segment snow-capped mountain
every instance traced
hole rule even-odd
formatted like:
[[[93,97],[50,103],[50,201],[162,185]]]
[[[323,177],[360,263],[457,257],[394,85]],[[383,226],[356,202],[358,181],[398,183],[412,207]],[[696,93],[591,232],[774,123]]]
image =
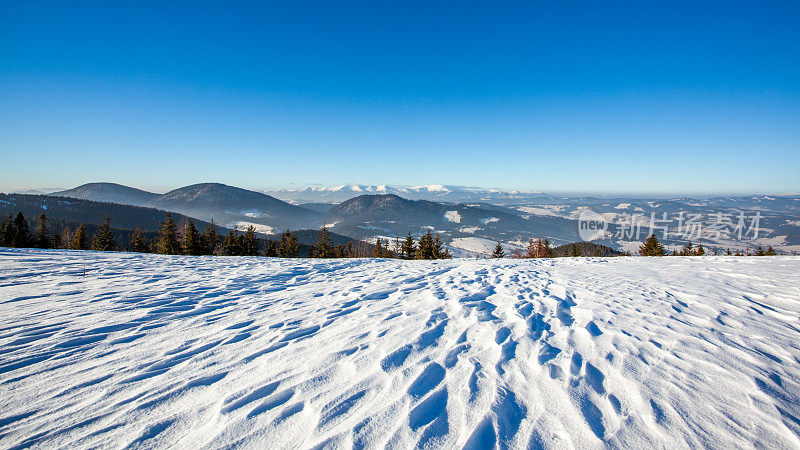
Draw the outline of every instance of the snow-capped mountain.
[[[435,184],[416,186],[390,185],[368,185],[350,184],[330,187],[308,187],[300,189],[280,189],[264,190],[263,192],[292,203],[339,203],[359,195],[370,194],[377,194],[381,195],[394,194],[410,200],[425,200],[456,203],[465,202],[476,202],[498,200],[507,200],[511,198],[535,198],[543,194],[531,191],[507,191],[477,187]]]

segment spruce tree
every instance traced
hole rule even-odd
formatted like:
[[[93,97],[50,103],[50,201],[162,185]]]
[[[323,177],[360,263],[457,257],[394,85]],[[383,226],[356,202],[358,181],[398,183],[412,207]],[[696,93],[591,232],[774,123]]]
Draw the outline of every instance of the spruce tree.
[[[20,210],[14,221],[14,228],[15,233],[13,238],[12,247],[23,248],[29,246],[29,226],[27,221]]]
[[[693,253],[697,256],[702,256],[705,254],[705,250],[702,244],[699,244],[695,252]]]
[[[144,238],[141,228],[137,226],[134,231],[131,238],[130,248],[132,252],[145,253],[149,252],[149,248]]]
[[[432,247],[433,259],[449,259],[451,256],[449,252],[445,247],[441,239],[439,234],[437,233],[434,237],[433,243]]]
[[[247,256],[257,256],[259,253],[259,242],[256,236],[255,232],[255,228],[253,225],[249,225],[241,239],[241,254]]]
[[[535,241],[532,237],[531,239],[530,237],[528,245],[526,246],[526,250],[525,257],[528,258],[535,258],[538,256],[537,253],[537,246]]]
[[[50,236],[48,234],[47,216],[42,212],[38,217],[35,230],[36,232],[36,246],[40,248],[51,248]]]
[[[318,234],[317,240],[314,245],[312,252],[313,256],[311,257],[322,258],[329,258],[333,257],[333,247],[328,230],[324,225]]]
[[[662,244],[658,240],[655,234],[651,234],[646,240],[645,243],[640,246],[639,251],[640,255],[645,256],[664,256],[666,252]]]
[[[765,256],[765,253],[761,245],[758,245],[757,250],[755,254],[755,256]]]
[[[542,257],[548,258],[552,257],[552,249],[550,244],[549,239],[545,238],[543,244],[543,255]]]
[[[102,225],[98,229],[93,237],[91,245],[92,250],[99,251],[112,251],[116,250],[116,243],[114,239],[114,234],[111,229],[110,224],[110,217],[106,216]]]
[[[414,241],[412,236],[409,231],[406,237],[402,244],[402,258],[407,260],[414,259],[415,251]]]
[[[433,247],[434,243],[432,234],[429,228],[426,233],[420,237],[415,254],[416,259],[434,259],[434,252]]]
[[[177,237],[177,229],[176,224],[171,215],[172,214],[167,213],[165,221],[161,223],[156,249],[157,249],[157,253],[161,254],[176,255],[181,253],[181,247]]]
[[[727,248],[725,254],[725,255],[730,256],[732,255],[732,253],[730,249],[731,248]]]
[[[499,242],[498,242],[491,256],[493,258],[503,258],[505,255],[503,248]]]
[[[84,250],[88,249],[88,240],[86,231],[84,225],[80,224],[76,230],[69,244],[69,249],[76,250]]]
[[[203,252],[200,234],[191,219],[186,225],[183,240],[183,253],[187,255],[201,255]]]
[[[375,245],[373,248],[372,256],[376,258],[380,258],[384,257],[384,255],[382,239],[378,238],[376,241]]]
[[[0,224],[0,246],[7,247],[13,247],[13,240],[16,233],[13,217],[10,212],[7,218],[3,218],[3,220]]]
[[[344,253],[346,258],[353,258],[358,257],[358,255],[352,241],[348,241],[345,247]]]
[[[220,244],[221,239],[219,235],[217,234],[216,225],[213,219],[212,219],[209,225],[205,228],[201,240],[202,245],[201,245],[203,254],[214,254],[215,251]]]
[[[265,240],[263,252],[261,254],[262,256],[267,257],[278,257],[278,246],[277,242],[267,239],[269,240]]]
[[[300,245],[295,234],[288,229],[286,229],[281,236],[280,243],[278,249],[278,256],[282,258],[294,258],[299,257]]]
[[[235,256],[240,254],[240,241],[236,229],[232,229],[226,236],[222,243],[223,254],[227,256]]]
[[[775,250],[774,250],[772,246],[769,246],[766,252],[765,253],[766,256],[774,256],[777,254]]]
[[[572,243],[571,248],[570,256],[573,257],[581,257],[582,255],[580,248],[577,243]]]

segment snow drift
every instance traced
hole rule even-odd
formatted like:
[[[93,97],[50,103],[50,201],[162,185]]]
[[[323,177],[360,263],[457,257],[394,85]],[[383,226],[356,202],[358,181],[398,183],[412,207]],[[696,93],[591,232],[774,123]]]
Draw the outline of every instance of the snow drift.
[[[1,249],[0,258],[0,447],[47,446],[219,447],[232,445],[257,448],[360,447],[603,447],[798,447],[800,428],[800,257],[742,258],[737,257],[415,261],[373,260],[289,260],[235,257],[168,257],[135,254]]]

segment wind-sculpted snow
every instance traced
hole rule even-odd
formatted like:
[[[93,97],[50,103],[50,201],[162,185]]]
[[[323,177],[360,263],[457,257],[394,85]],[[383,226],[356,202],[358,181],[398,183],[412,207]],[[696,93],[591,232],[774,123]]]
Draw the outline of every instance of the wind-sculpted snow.
[[[258,258],[176,257],[131,254],[0,249],[0,447],[149,447],[350,448],[465,447],[469,448],[734,447],[800,448],[800,258],[578,258],[550,260],[455,260],[434,262],[381,260],[287,260]]]

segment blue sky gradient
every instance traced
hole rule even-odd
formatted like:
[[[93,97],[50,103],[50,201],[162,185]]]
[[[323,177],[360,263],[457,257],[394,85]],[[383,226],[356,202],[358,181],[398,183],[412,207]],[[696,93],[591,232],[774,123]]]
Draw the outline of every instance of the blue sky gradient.
[[[800,191],[800,5],[795,2],[442,2],[237,2],[233,3],[63,2],[4,2],[0,7],[0,152],[3,162],[0,190],[47,187],[70,187],[90,181],[111,181],[157,191],[203,181],[217,181],[248,188],[288,187],[312,184],[454,184],[560,192],[633,193],[775,193]]]

